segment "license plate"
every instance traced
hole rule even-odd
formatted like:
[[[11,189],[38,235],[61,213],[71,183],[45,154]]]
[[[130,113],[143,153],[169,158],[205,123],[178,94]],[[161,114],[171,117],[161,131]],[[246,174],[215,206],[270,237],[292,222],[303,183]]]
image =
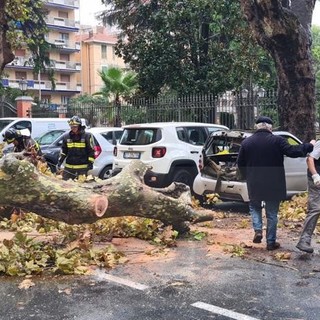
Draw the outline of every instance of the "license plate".
[[[124,158],[127,159],[140,159],[140,152],[124,152]]]

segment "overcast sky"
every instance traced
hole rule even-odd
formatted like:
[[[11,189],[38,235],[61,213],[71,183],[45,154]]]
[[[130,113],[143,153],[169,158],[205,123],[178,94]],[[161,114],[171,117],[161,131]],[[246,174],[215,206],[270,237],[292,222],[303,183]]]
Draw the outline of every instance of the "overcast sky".
[[[101,5],[101,0],[80,0],[80,20],[81,24],[96,25],[100,23],[95,20],[94,15],[95,13],[105,9],[105,5]],[[313,19],[312,23],[320,26],[320,1],[316,1],[316,4],[315,9],[313,15]]]

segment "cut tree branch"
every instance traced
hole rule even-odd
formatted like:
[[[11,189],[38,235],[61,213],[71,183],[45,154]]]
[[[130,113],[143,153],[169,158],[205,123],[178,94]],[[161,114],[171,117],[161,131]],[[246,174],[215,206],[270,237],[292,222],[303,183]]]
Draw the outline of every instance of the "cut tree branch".
[[[133,161],[127,166],[115,177],[105,180],[94,181],[89,183],[82,183],[71,181],[63,181],[53,176],[48,176],[38,171],[35,166],[26,159],[21,159],[21,155],[12,153],[7,155],[0,159],[0,206],[6,208],[15,207],[38,214],[44,217],[72,224],[92,223],[102,218],[129,216],[145,217],[159,220],[166,224],[172,224],[174,228],[181,232],[186,230],[185,222],[194,222],[212,220],[212,215],[197,213],[191,208],[191,195],[189,187],[180,183],[174,183],[167,188],[159,189],[152,188],[144,184],[144,175],[150,169],[139,160]]]

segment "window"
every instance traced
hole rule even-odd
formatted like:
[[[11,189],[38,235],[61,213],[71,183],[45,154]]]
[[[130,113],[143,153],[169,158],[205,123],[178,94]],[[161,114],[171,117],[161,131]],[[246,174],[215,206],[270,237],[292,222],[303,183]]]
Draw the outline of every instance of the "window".
[[[188,141],[190,144],[197,145],[204,145],[205,142],[207,137],[205,130],[201,127],[187,127],[186,129],[187,131]]]
[[[65,82],[69,83],[70,81],[70,75],[62,74],[60,76],[60,80],[61,82]]]
[[[60,54],[60,60],[63,61],[70,61],[70,55],[68,54]]]
[[[187,140],[184,128],[180,127],[179,127],[175,130],[177,131],[178,139],[182,141],[187,142]]]
[[[27,79],[27,73],[25,72],[21,72],[17,71],[16,73],[15,71],[15,78],[19,81],[22,79]]]
[[[112,50],[112,58],[114,61],[116,57],[115,52],[115,48],[113,45]]]
[[[58,17],[61,18],[69,19],[68,18],[68,12],[63,11],[59,11],[58,13]]]
[[[68,96],[61,96],[61,104],[68,104],[70,100],[70,97]]]
[[[65,41],[69,40],[69,34],[67,33],[60,33],[60,39],[63,40],[67,40]]]
[[[107,140],[108,140],[108,142],[114,145],[116,145],[117,141],[121,138],[122,132],[123,131],[112,131],[108,132],[105,132],[100,134]]]
[[[123,134],[121,138],[121,144],[128,145],[146,145],[160,140],[161,138],[161,130],[159,129],[152,129],[145,128],[141,129],[125,129]]]
[[[101,57],[102,59],[106,59],[107,57],[107,45],[101,45]]]

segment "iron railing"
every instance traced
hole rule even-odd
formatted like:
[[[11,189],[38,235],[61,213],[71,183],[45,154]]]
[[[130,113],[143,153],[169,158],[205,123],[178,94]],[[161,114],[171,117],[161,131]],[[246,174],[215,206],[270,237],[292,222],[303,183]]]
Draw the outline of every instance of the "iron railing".
[[[273,120],[276,127],[279,123],[278,118],[278,109],[276,101],[276,93],[273,91],[264,91],[263,94],[250,90],[252,91],[232,92],[228,92],[222,95],[216,96],[211,94],[201,95],[192,94],[180,97],[176,96],[172,96],[150,99],[133,99],[129,101],[123,102],[119,105],[110,104],[112,105],[90,103],[62,105],[52,104],[43,104],[32,106],[31,117],[55,117],[64,116],[69,117],[76,115],[87,119],[91,126],[118,126],[126,124],[154,122],[187,121],[222,124],[234,129],[253,129],[255,120],[260,115],[270,116]],[[317,97],[317,106],[320,101],[320,93]]]

